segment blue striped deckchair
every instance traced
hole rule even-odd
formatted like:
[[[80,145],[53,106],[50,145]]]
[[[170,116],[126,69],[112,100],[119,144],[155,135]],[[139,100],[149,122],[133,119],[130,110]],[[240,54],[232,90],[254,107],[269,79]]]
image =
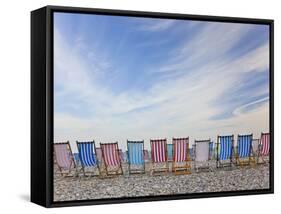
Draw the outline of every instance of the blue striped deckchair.
[[[144,141],[131,141],[127,140],[128,161],[128,166],[129,174],[140,173],[145,173],[145,169],[144,152]],[[133,165],[133,169],[132,167]]]
[[[217,147],[216,145],[217,151],[217,160],[216,164],[217,168],[222,167],[228,166],[231,167],[233,162],[233,158],[234,142],[234,135],[231,135],[227,136],[218,136],[217,139]]]
[[[173,161],[173,144],[167,144],[167,151],[168,161]]]
[[[248,165],[252,163],[255,163],[255,161],[253,157],[252,144],[253,134],[248,134],[250,135],[238,135],[237,142],[237,147],[236,160],[236,164],[241,166]]]
[[[95,143],[94,141],[86,142],[80,142],[76,141],[79,154],[79,157],[82,169],[84,176],[86,176],[86,169],[93,168],[98,170],[98,174],[91,173],[90,175],[95,176],[100,175],[100,170],[97,159],[95,155],[96,151]]]

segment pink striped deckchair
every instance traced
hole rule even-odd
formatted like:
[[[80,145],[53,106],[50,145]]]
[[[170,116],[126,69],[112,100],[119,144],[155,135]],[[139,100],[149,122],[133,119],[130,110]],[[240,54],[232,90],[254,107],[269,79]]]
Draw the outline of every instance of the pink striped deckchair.
[[[75,162],[74,159],[69,142],[67,141],[68,142],[54,143],[54,153],[55,159],[54,161],[57,165],[60,172],[62,176],[66,175],[70,175],[72,169],[76,168]]]
[[[264,159],[267,156],[269,156],[270,150],[270,133],[261,133],[261,137],[260,139],[258,155],[257,159],[257,163],[259,163],[259,160],[261,157],[262,161],[261,163],[266,163]]]
[[[100,143],[100,147],[102,151],[102,155],[105,166],[106,175],[119,175],[123,174],[123,168],[122,170],[121,160],[119,155],[118,142],[114,143],[105,143],[107,144]]]
[[[154,140],[150,140],[151,148],[151,153],[152,165],[151,172],[152,176],[155,172],[166,172],[166,174],[169,170],[167,154],[167,140],[165,139],[152,139]]]
[[[174,138],[172,139],[173,151],[173,156],[172,171],[176,174],[189,174],[191,173],[190,169],[191,169],[190,159],[189,146],[189,139],[188,137],[186,138]]]

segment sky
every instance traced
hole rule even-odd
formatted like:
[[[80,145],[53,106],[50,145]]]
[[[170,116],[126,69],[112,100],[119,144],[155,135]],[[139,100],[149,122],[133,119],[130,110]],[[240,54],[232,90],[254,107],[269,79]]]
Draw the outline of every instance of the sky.
[[[215,142],[217,135],[242,134],[253,133],[255,138],[259,137],[261,132],[269,132],[269,25],[263,25],[164,19],[63,13],[56,12],[54,16],[54,142],[70,141],[73,150],[77,151],[75,141],[86,141],[95,140],[97,148],[100,143],[114,142],[118,141],[120,149],[126,150],[126,140],[145,140],[145,149],[149,149],[149,140],[156,138],[166,138],[170,144],[172,137],[185,137],[189,136],[191,145],[196,140],[211,138]]]

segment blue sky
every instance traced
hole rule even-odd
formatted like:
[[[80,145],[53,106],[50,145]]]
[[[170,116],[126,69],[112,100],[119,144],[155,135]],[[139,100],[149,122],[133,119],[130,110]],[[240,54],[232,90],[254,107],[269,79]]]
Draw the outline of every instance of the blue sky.
[[[225,23],[162,19],[140,18],[95,15],[56,13],[54,20],[54,56],[55,98],[54,103],[55,141],[96,140],[97,143],[104,142],[118,141],[124,150],[126,139],[144,139],[148,148],[150,138],[166,138],[190,136],[191,141],[195,139],[214,138],[218,134],[254,133],[257,138],[261,131],[268,131],[269,123],[269,27],[264,25]]]

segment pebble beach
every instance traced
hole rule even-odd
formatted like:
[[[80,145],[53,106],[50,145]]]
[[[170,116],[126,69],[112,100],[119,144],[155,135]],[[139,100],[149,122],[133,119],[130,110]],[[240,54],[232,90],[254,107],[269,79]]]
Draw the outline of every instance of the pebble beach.
[[[148,162],[146,166],[147,173],[143,174],[128,174],[127,165],[124,163],[122,167],[125,174],[109,178],[105,178],[85,176],[81,173],[78,175],[71,177],[62,177],[59,173],[54,173],[54,201],[65,201],[78,200],[101,199],[112,198],[133,197],[182,194],[210,192],[233,191],[267,189],[269,188],[269,164],[264,164],[253,166],[247,166],[241,167],[235,166],[228,168],[217,169],[214,161],[211,165],[210,170],[197,172],[193,169],[191,170],[191,174],[177,175],[170,173],[152,176],[149,172],[150,166]]]

